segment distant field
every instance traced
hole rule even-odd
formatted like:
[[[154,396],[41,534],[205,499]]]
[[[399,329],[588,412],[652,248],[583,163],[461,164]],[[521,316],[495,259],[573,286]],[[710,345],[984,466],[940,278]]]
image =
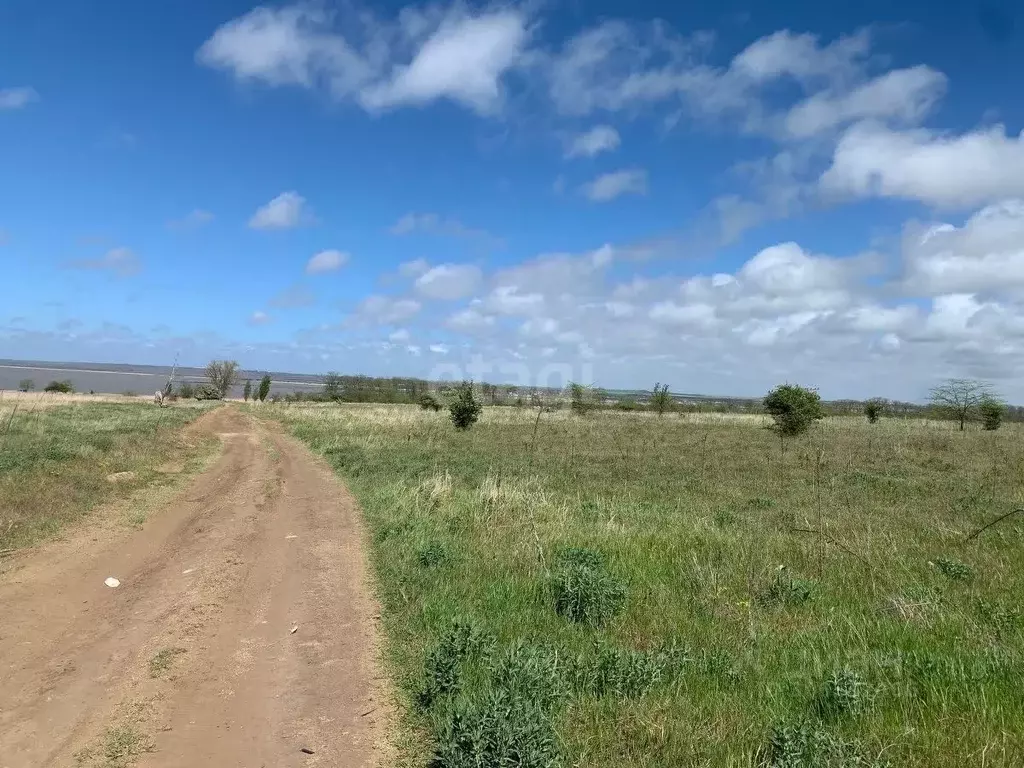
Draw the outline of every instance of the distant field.
[[[208,409],[194,402],[160,409],[150,403],[78,401],[68,396],[36,396],[0,400],[0,550],[5,552],[36,543],[88,512],[96,504],[116,498],[126,498],[139,489],[168,480],[173,475],[191,469],[203,456],[203,445],[182,435],[181,428]]]
[[[830,419],[783,448],[760,417],[689,417],[602,413],[584,418],[514,409],[486,409],[481,422],[466,434],[455,433],[445,417],[409,406],[289,406],[263,408],[324,456],[350,484],[366,511],[392,666],[406,702],[405,764],[447,768],[496,765],[667,768],[671,766],[1024,766],[1024,637],[1020,603],[1024,588],[1024,515],[1011,517],[969,540],[972,532],[1024,502],[1024,429],[1014,424],[992,434],[920,421]]]

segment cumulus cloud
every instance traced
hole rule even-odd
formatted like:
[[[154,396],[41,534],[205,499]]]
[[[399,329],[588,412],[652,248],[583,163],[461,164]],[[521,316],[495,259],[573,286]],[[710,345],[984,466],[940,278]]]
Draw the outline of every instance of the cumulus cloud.
[[[333,249],[318,252],[312,256],[307,263],[305,270],[307,274],[319,274],[338,270],[349,261],[349,254]]]
[[[297,227],[309,218],[305,208],[306,203],[305,199],[295,191],[288,191],[279,195],[256,211],[249,221],[249,228],[268,230],[273,229],[285,229]]]
[[[583,185],[580,189],[586,197],[595,202],[608,202],[622,195],[629,194],[644,195],[647,191],[647,172],[642,169],[632,168],[604,174]]]
[[[1024,134],[1014,137],[1006,135],[1004,127],[999,125],[958,135],[943,135],[923,129],[900,131],[872,122],[865,122],[852,127],[843,135],[835,149],[831,165],[820,178],[821,188],[831,194],[910,199],[945,208],[960,208],[981,205],[1008,197],[1024,197]]]
[[[348,29],[360,29],[363,33],[344,35],[335,25],[335,17],[311,6],[295,5],[276,9],[260,7],[219,27],[196,53],[201,64],[228,71],[241,81],[259,81],[271,86],[292,86],[324,90],[338,100],[353,100],[372,111],[407,105],[420,105],[446,98],[481,114],[491,114],[502,106],[502,78],[519,62],[528,40],[526,16],[513,8],[472,13],[459,3],[445,10],[406,8],[394,22],[381,22],[365,12],[349,20]]]
[[[141,271],[141,264],[136,254],[132,249],[125,247],[118,247],[108,251],[99,258],[91,259],[78,259],[65,262],[66,267],[72,269],[103,271],[108,271],[119,277],[130,277]]]
[[[904,230],[902,249],[904,270],[902,288],[911,295],[934,296],[943,294],[980,293],[996,294],[1009,292],[1024,296],[1024,200],[1012,199],[988,206],[969,217],[960,228],[947,223],[926,225],[915,222],[907,225]]]
[[[32,87],[23,86],[25,87],[13,87],[0,89],[0,111],[21,109],[40,98],[38,94]]]
[[[619,134],[613,127],[605,125],[599,125],[586,132],[573,137],[567,146],[565,154],[566,158],[587,157],[592,157],[603,152],[615,150],[621,143]]]
[[[481,270],[474,265],[456,264],[441,264],[426,271],[415,280],[414,286],[417,293],[426,298],[440,300],[453,300],[466,297],[475,290],[481,279]]]
[[[362,325],[391,325],[408,320],[419,313],[422,306],[420,302],[413,299],[392,297],[380,295],[371,295],[362,301],[348,319],[349,324]]]
[[[271,318],[266,312],[257,310],[251,314],[248,320],[248,324],[254,326],[264,325],[270,322]]]
[[[493,327],[495,323],[495,317],[483,313],[475,308],[471,307],[455,312],[446,319],[445,324],[449,329],[469,334],[476,333]]]

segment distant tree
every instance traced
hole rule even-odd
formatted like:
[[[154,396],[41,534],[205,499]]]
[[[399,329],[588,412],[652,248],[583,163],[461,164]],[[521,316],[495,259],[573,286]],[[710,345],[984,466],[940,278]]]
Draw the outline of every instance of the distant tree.
[[[192,398],[195,394],[195,388],[190,382],[180,382],[178,389],[178,395],[180,398],[187,399]]]
[[[575,415],[584,416],[595,407],[595,401],[594,392],[592,388],[575,382],[570,382],[568,389],[571,410]]]
[[[982,421],[982,425],[985,430],[994,431],[1000,428],[1006,409],[1006,405],[993,396],[987,396],[981,402],[979,406],[979,410]]]
[[[987,399],[994,399],[989,386],[983,382],[971,379],[949,379],[940,385],[933,388],[930,393],[930,402],[936,412],[958,422],[960,431],[964,430],[966,422],[977,417],[981,404]]]
[[[476,423],[482,410],[482,405],[476,400],[473,390],[472,381],[464,381],[460,384],[455,386],[452,391],[452,396],[449,407],[451,421],[457,430],[467,430]]]
[[[35,387],[35,381],[32,379],[22,379],[18,385],[18,389],[23,392],[29,392],[34,391]]]
[[[791,384],[783,384],[770,391],[764,400],[765,410],[774,418],[776,430],[782,435],[791,436],[803,433],[817,420],[824,418],[824,412],[819,394],[814,390]]]
[[[669,385],[656,382],[650,400],[650,408],[660,416],[663,416],[665,412],[671,408],[672,402],[671,398],[668,392]]]
[[[74,393],[74,386],[70,380],[57,381],[53,380],[44,388],[44,392],[53,393],[60,393],[69,394]]]
[[[271,386],[271,378],[269,374],[265,374],[260,381],[257,393],[258,398],[262,402],[266,400],[270,392]],[[272,402],[276,402],[273,399]]]
[[[243,400],[248,402],[252,394],[252,383],[250,379],[246,379],[244,383],[243,392]]]
[[[864,403],[863,410],[870,424],[876,424],[885,411],[885,402],[880,398],[872,398]]]
[[[428,392],[426,392],[419,396],[418,403],[421,409],[428,410],[436,412],[441,410],[442,406],[435,396]]]
[[[323,389],[322,393],[324,398],[331,401],[337,401],[341,399],[344,391],[343,382],[341,375],[335,372],[329,372],[324,376],[323,383]]]
[[[194,390],[194,396],[196,400],[219,400],[224,399],[220,389],[212,384],[207,383],[198,386]]]
[[[229,391],[236,381],[238,376],[239,366],[236,361],[220,360],[215,360],[209,362],[206,368],[206,375],[210,385],[220,392],[221,398],[226,397]]]

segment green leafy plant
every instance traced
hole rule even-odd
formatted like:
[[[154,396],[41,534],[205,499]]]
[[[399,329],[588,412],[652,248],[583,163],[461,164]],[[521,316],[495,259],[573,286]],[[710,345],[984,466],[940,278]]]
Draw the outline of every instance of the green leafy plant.
[[[417,698],[421,707],[429,708],[441,697],[454,695],[459,691],[462,681],[463,664],[469,659],[488,654],[493,646],[495,640],[489,635],[472,619],[455,618],[441,634],[437,643],[427,652],[424,662],[424,680]]]
[[[178,396],[183,399],[191,399],[195,394],[195,388],[190,382],[182,382],[178,388]]]
[[[425,544],[417,550],[416,554],[417,560],[421,565],[428,568],[446,564],[451,561],[451,556],[442,543],[432,541]]]
[[[775,423],[775,428],[781,435],[793,436],[806,432],[815,421],[824,418],[824,412],[819,394],[814,390],[791,384],[783,384],[770,391],[764,399],[764,406],[767,413],[771,415]]]
[[[880,398],[872,398],[864,403],[864,413],[867,418],[869,423],[873,424],[877,423],[883,414],[885,409],[885,402]]]
[[[756,595],[757,602],[765,607],[784,606],[798,606],[806,603],[813,599],[816,584],[811,581],[793,577],[785,568],[777,571],[773,579],[762,589]]]
[[[872,697],[872,691],[865,681],[853,670],[845,667],[834,672],[825,682],[815,702],[815,709],[818,715],[824,719],[830,719],[848,715],[860,714],[869,707]]]
[[[661,417],[671,408],[672,401],[668,391],[669,385],[656,382],[650,398],[650,408]]]
[[[998,430],[1001,426],[1006,407],[1002,402],[990,396],[983,399],[979,406],[979,412],[982,422],[983,429],[990,431]]]
[[[590,387],[575,382],[571,382],[568,386],[568,392],[570,399],[570,408],[573,413],[578,416],[584,416],[596,407],[596,398],[594,390]]]
[[[70,380],[65,380],[59,381],[55,380],[48,383],[44,389],[44,392],[51,393],[56,393],[71,394],[75,392],[74,387]]]
[[[252,395],[252,383],[250,379],[246,379],[243,389],[243,400],[247,402],[249,401]]]
[[[262,402],[266,400],[270,392],[272,380],[269,374],[265,374],[261,379],[258,387],[257,394],[258,399]]]
[[[422,410],[437,412],[441,410],[443,406],[432,393],[423,393],[417,402]]]
[[[971,579],[974,574],[974,570],[968,565],[958,560],[947,558],[939,558],[934,561],[935,567],[945,576],[951,580],[960,581],[965,581]]]
[[[556,613],[574,622],[601,626],[621,611],[625,603],[626,593],[625,584],[608,572],[602,553],[581,548],[573,548],[563,551],[557,558],[553,572],[551,585]]]
[[[220,389],[210,384],[204,384],[195,388],[193,392],[194,398],[201,401],[216,400],[224,399]]]
[[[471,381],[464,381],[454,387],[449,407],[451,421],[457,430],[466,431],[476,423],[482,410],[482,406],[475,398]]]

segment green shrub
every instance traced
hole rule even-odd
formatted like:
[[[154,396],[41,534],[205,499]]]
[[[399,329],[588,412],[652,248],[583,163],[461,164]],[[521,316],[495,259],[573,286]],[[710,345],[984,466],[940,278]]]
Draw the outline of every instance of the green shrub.
[[[455,618],[441,635],[437,643],[427,652],[424,663],[424,681],[417,698],[419,705],[428,709],[440,698],[453,696],[460,690],[464,663],[471,658],[487,655],[493,646],[494,640],[475,621]]]
[[[864,413],[870,423],[873,424],[877,423],[884,412],[884,401],[879,398],[873,398],[864,403]]]
[[[756,597],[758,603],[765,607],[784,606],[796,606],[804,604],[813,599],[815,586],[814,582],[794,577],[785,569],[780,569],[771,582],[759,592]]]
[[[25,392],[29,392],[35,390],[35,381],[31,379],[24,379],[19,382],[18,387],[19,391]]]
[[[426,544],[419,549],[416,554],[417,560],[424,567],[433,567],[447,564],[451,561],[451,557],[446,548],[439,542],[434,541]]]
[[[221,400],[223,396],[219,388],[211,384],[204,384],[194,388],[193,393],[194,398],[201,401],[208,400]]]
[[[449,407],[451,421],[457,430],[467,430],[475,424],[482,410],[482,406],[476,399],[473,392],[472,382],[465,381],[455,387]]]
[[[983,430],[994,431],[1000,428],[1006,408],[1003,403],[991,397],[987,397],[979,404],[979,411],[982,421]]]
[[[860,714],[868,708],[872,697],[870,688],[857,673],[847,667],[833,673],[826,681],[815,702],[815,709],[818,715],[824,719],[832,719],[843,716]]]
[[[432,393],[425,393],[419,397],[418,403],[421,409],[436,412],[440,411],[443,406]]]
[[[183,399],[192,399],[195,395],[195,388],[190,382],[183,382],[179,385],[178,392],[178,396]]]
[[[616,408],[623,411],[630,412],[641,410],[640,404],[634,399],[628,398],[618,401],[615,405]]]
[[[261,379],[259,383],[256,395],[261,402],[266,401],[267,398],[270,392],[272,380],[269,374],[265,374]],[[276,402],[276,400],[272,398],[272,402]]]
[[[74,393],[74,387],[70,380],[65,380],[59,381],[53,380],[44,388],[44,392],[53,393],[59,393],[70,394]]]
[[[556,613],[574,622],[600,626],[621,611],[625,603],[626,589],[624,584],[607,571],[603,556],[595,551],[579,548],[565,550],[558,558],[552,576],[552,589]]]
[[[763,768],[886,768],[890,764],[881,757],[872,756],[855,742],[849,742],[809,721],[803,720],[797,722],[785,722],[776,724],[771,729],[766,747],[762,749],[756,763]]]
[[[819,394],[815,391],[797,385],[783,384],[772,390],[764,399],[764,406],[767,413],[771,415],[775,422],[775,427],[782,435],[791,436],[803,433],[817,420],[825,418]]]
[[[650,398],[650,408],[660,416],[663,416],[665,412],[671,409],[672,401],[668,391],[670,385],[656,382],[655,386]]]
[[[249,401],[252,395],[252,383],[250,379],[246,379],[244,384],[243,391],[243,400],[247,402]]]
[[[938,558],[934,562],[937,569],[949,579],[957,581],[965,581],[970,579],[974,576],[974,571],[970,566],[955,559],[943,558]]]

